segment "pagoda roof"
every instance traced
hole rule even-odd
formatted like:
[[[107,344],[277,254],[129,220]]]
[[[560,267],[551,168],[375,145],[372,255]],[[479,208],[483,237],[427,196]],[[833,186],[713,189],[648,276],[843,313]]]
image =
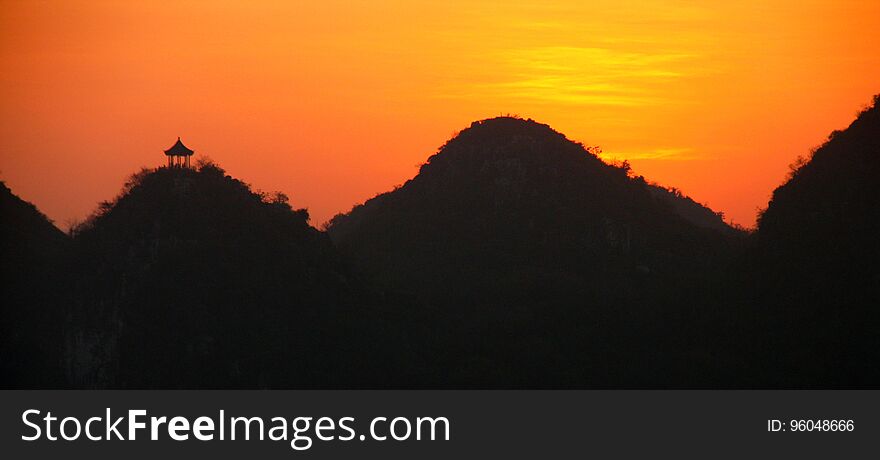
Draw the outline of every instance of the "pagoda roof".
[[[194,151],[186,147],[178,136],[178,138],[174,145],[168,149],[163,152],[169,156],[188,156],[193,155]]]

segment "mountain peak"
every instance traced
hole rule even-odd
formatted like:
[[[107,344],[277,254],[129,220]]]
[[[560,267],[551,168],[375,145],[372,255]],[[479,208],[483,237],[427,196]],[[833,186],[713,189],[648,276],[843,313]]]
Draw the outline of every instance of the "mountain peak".
[[[507,158],[532,159],[539,162],[566,161],[588,156],[596,158],[592,150],[579,143],[570,141],[566,136],[552,129],[549,125],[540,123],[533,120],[509,116],[503,116],[472,122],[469,127],[461,131],[441,147],[437,153],[429,158],[426,164],[441,163],[445,161],[457,161],[464,156],[478,156],[482,158],[503,159]],[[554,155],[561,153],[562,157]]]
[[[717,250],[723,250],[722,235],[681,215],[671,202],[683,198],[670,194],[660,195],[651,189],[643,178],[629,176],[629,170],[604,163],[592,151],[542,123],[513,117],[499,117],[475,122],[448,141],[421,168],[418,175],[396,190],[378,196],[333,219],[327,227],[332,238],[353,252],[374,270],[395,272],[389,277],[406,279],[415,284],[425,284],[454,275],[458,262],[475,258],[481,263],[501,263],[506,271],[513,265],[562,269],[579,275],[612,269],[629,273],[633,270],[671,270],[673,265],[696,269],[712,261]],[[438,266],[450,270],[441,273]]]
[[[565,137],[562,134],[554,130],[547,124],[540,123],[530,118],[526,119],[510,115],[484,119],[472,122],[470,126],[461,132],[462,135],[468,134],[493,133],[522,134],[520,135],[530,134],[538,136],[543,135]]]
[[[72,294],[80,303],[71,306],[74,326],[87,331],[88,340],[76,343],[70,354],[82,360],[69,378],[86,385],[124,386],[133,380],[143,387],[155,382],[181,382],[185,385],[258,386],[267,381],[293,383],[325,370],[319,365],[265,366],[261,350],[268,349],[277,356],[310,342],[318,350],[339,339],[330,330],[341,321],[321,312],[348,306],[351,289],[344,266],[338,259],[329,237],[308,225],[306,211],[290,209],[283,194],[268,195],[256,192],[215,165],[207,163],[194,169],[170,168],[145,169],[132,177],[115,200],[104,203],[74,238],[77,265],[73,286],[88,286]],[[114,369],[108,375],[98,373],[105,368]]]
[[[553,187],[570,185],[579,180],[589,182],[598,187],[615,187],[611,183],[619,184],[626,179],[627,173],[620,168],[606,164],[595,155],[594,150],[567,138],[547,125],[528,119],[506,116],[477,121],[458,133],[438,149],[437,153],[429,157],[409,186],[417,188],[426,187],[440,194],[453,194],[469,188],[473,193],[478,189],[490,196],[507,195],[512,199],[523,194],[540,194],[546,191],[541,184]]]
[[[190,240],[200,240],[225,235],[230,237],[249,234],[275,234],[283,229],[299,234],[307,234],[315,231],[307,225],[308,215],[305,210],[292,210],[283,194],[268,194],[252,191],[249,185],[228,175],[217,165],[208,162],[195,169],[163,167],[143,170],[131,176],[118,197],[102,204],[94,215],[76,231],[84,237],[96,232],[113,234],[117,238],[142,240],[172,238]]]

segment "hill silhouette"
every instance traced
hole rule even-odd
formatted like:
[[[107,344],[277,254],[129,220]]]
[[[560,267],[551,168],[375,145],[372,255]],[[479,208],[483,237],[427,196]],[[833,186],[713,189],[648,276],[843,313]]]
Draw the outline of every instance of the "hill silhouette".
[[[854,261],[868,261],[877,255],[878,208],[880,161],[880,95],[874,97],[873,105],[865,109],[847,129],[833,132],[825,143],[814,151],[808,159],[802,158],[794,164],[790,178],[774,191],[768,208],[760,215],[758,226],[760,242],[768,247],[790,250],[792,255],[801,254],[803,260],[814,260],[817,252],[821,252],[824,258],[836,254],[838,262],[848,266]]]
[[[671,338],[663,329],[676,315],[669,307],[697,294],[694,288],[722,266],[737,243],[732,231],[713,212],[682,217],[678,212],[702,207],[684,197],[648,184],[642,177],[632,177],[628,167],[605,164],[590,150],[546,126],[530,120],[502,117],[476,122],[449,141],[421,167],[418,175],[393,191],[378,196],[329,222],[328,232],[361,272],[384,292],[415,302],[420,316],[411,321],[425,324],[432,342],[422,345],[434,361],[430,366],[458,385],[553,385],[635,386],[647,382],[671,383],[678,378],[677,358],[657,360],[657,354],[681,355],[684,337]],[[712,223],[696,226],[693,219]],[[440,375],[425,377],[436,382]]]
[[[65,236],[34,207],[0,186],[0,262],[3,278],[0,365],[4,387],[123,388],[838,388],[877,387],[880,313],[878,177],[880,157],[880,97],[844,131],[836,132],[808,158],[798,161],[749,235],[725,224],[719,214],[678,192],[633,175],[627,165],[605,164],[594,151],[535,121],[504,117],[476,122],[443,145],[410,181],[334,218],[322,232],[309,225],[307,211],[291,208],[285,195],[259,193],[208,161],[194,168],[148,168],[132,176],[118,197],[100,205],[94,215]]]
[[[392,192],[379,195],[345,215],[336,216],[328,226],[329,233],[344,246],[354,246],[372,233],[398,232],[402,238],[386,237],[372,242],[378,246],[406,244],[428,231],[427,237],[439,237],[431,245],[442,244],[443,239],[469,238],[471,243],[488,243],[496,247],[486,249],[535,263],[540,260],[558,266],[567,261],[576,270],[598,265],[596,257],[619,259],[618,255],[627,254],[630,270],[639,264],[662,271],[671,263],[686,262],[695,271],[710,263],[720,233],[732,231],[715,213],[675,191],[646,183],[643,177],[630,177],[628,166],[607,165],[588,149],[546,126],[530,120],[502,117],[475,123],[445,144],[437,154],[429,158],[416,177]],[[594,256],[588,259],[577,257],[586,252]],[[461,247],[471,254],[475,248]],[[703,231],[706,227],[720,232]]]
[[[308,225],[306,210],[292,210],[283,194],[266,195],[252,191],[248,185],[229,176],[209,162],[196,169],[166,168],[142,171],[131,178],[118,198],[102,205],[94,216],[74,231],[74,253],[69,263],[75,267],[69,326],[68,375],[76,386],[119,387],[302,387],[342,380],[333,358],[338,353],[356,356],[347,339],[354,288],[328,237]]]
[[[824,144],[794,164],[789,179],[774,191],[768,208],[760,215],[754,243],[742,265],[740,284],[732,290],[747,295],[735,309],[750,313],[750,322],[758,326],[756,343],[760,344],[761,359],[772,384],[791,387],[876,386],[880,378],[880,334],[880,269],[877,264],[880,248],[880,94],[846,130],[833,132]]]
[[[59,371],[61,367],[62,349],[59,340],[64,313],[58,306],[56,283],[59,272],[58,261],[63,257],[68,241],[66,235],[59,230],[32,204],[24,201],[12,193],[5,183],[0,182],[0,274],[3,278],[0,314],[0,374],[5,376],[9,386],[23,387],[60,385],[64,378]]]

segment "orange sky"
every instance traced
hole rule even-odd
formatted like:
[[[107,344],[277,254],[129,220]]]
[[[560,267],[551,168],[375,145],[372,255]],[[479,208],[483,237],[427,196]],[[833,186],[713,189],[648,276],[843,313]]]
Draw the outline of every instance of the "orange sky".
[[[873,0],[739,0],[703,2],[644,0],[497,1],[310,1],[45,2],[0,0],[0,176],[17,194],[34,203],[62,228],[90,213],[99,201],[115,197],[127,175],[142,167],[164,164],[162,152],[180,136],[189,147],[214,159],[234,175],[265,191],[284,190],[295,206],[310,208],[314,225],[415,175],[418,166],[455,132],[474,120],[509,113],[545,122],[575,140],[602,147],[608,157],[630,160],[636,173],[679,189],[749,227],[796,156],[821,143],[831,130],[845,127],[880,88],[880,2]]]

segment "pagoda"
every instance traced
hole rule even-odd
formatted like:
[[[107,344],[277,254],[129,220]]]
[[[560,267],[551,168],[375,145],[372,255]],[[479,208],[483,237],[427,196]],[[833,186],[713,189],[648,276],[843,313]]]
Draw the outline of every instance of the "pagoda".
[[[170,168],[174,167],[185,168],[190,168],[190,158],[195,152],[184,145],[179,136],[175,144],[164,152],[168,159],[168,167]]]

